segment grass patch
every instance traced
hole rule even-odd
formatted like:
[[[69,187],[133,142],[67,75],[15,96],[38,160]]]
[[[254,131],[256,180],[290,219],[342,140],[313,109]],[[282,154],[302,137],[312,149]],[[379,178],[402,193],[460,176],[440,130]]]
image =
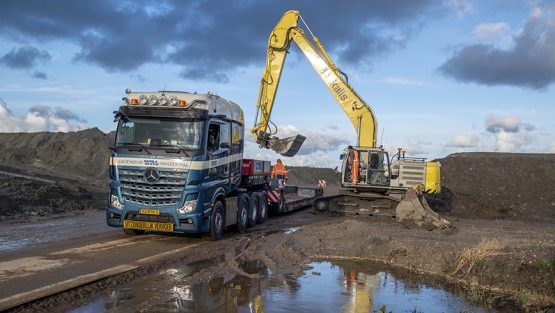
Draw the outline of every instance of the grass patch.
[[[481,243],[474,247],[464,250],[462,254],[458,257],[455,263],[452,267],[453,269],[450,275],[452,277],[464,278],[468,276],[472,271],[475,265],[479,262],[486,259],[505,254],[506,253],[501,252],[502,247],[497,240],[483,240]]]
[[[481,289],[471,289],[466,292],[465,296],[469,301],[483,305],[488,308],[492,308],[499,299],[500,298],[492,293],[489,293]]]

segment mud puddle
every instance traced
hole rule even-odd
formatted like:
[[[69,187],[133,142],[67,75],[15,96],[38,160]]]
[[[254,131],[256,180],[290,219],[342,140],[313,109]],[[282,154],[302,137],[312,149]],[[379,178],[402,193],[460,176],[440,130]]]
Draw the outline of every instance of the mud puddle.
[[[215,260],[205,261],[165,270],[156,275],[141,278],[113,291],[108,295],[95,299],[90,303],[68,312],[77,313],[102,312],[276,312],[496,312],[489,308],[493,299],[485,295],[472,298],[475,302],[470,302],[468,292],[444,290],[441,285],[422,282],[420,276],[408,277],[384,268],[382,264],[348,262],[314,262],[305,266],[305,275],[296,278],[291,275],[275,274],[259,261],[251,261],[240,264],[241,269],[249,274],[251,278],[234,274],[223,277],[216,277],[207,282],[188,284],[188,276],[207,267],[214,266],[219,262],[230,257],[222,255]],[[511,312],[510,308],[503,308],[503,311]]]

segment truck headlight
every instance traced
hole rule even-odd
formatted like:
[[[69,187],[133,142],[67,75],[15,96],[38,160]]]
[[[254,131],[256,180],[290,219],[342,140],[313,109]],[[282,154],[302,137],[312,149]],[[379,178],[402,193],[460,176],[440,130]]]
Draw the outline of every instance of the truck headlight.
[[[111,195],[110,200],[110,204],[114,207],[120,210],[124,209],[123,208],[123,204],[120,203],[119,198],[115,195]]]
[[[182,214],[193,211],[196,208],[197,204],[197,200],[188,200],[190,201],[185,201],[185,202],[181,208],[177,209],[178,213]]]

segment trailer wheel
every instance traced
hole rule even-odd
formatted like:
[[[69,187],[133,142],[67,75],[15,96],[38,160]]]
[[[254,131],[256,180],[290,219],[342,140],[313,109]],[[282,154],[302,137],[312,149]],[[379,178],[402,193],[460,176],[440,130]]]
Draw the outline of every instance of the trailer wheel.
[[[145,230],[131,229],[123,229],[124,233],[128,235],[141,235],[145,233]]]
[[[221,239],[223,232],[224,226],[223,205],[221,201],[217,201],[214,205],[210,218],[210,229],[208,233],[203,233],[201,237],[205,240],[216,241]]]
[[[241,233],[245,232],[248,222],[249,206],[248,195],[244,193],[239,196],[238,204],[237,219],[236,230]]]
[[[273,202],[271,205],[272,213],[275,215],[280,214],[284,211],[285,201],[284,195],[283,192],[280,192],[278,202]]]
[[[253,192],[251,195],[251,202],[249,218],[248,223],[248,227],[253,227],[257,224],[260,203],[259,200],[258,192]]]
[[[259,222],[257,223],[262,224],[266,221],[268,213],[268,203],[267,194],[264,190],[258,194],[259,208],[258,221]]]

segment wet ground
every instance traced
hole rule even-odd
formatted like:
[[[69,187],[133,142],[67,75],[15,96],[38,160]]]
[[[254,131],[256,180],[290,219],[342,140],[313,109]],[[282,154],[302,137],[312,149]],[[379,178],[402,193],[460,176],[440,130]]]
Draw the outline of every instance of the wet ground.
[[[116,250],[110,258],[119,259],[121,254],[145,253],[154,244],[183,246],[191,242],[199,243],[197,247],[175,256],[59,294],[13,310],[17,312],[42,312],[84,310],[91,312],[149,312],[186,311],[187,307],[217,308],[215,312],[255,312],[257,306],[269,312],[298,310],[306,312],[308,306],[317,308],[324,301],[334,311],[363,306],[362,311],[379,311],[385,305],[386,312],[428,312],[436,307],[447,312],[457,310],[475,312],[491,307],[498,311],[509,311],[508,303],[514,303],[523,311],[542,312],[554,307],[555,300],[555,233],[551,223],[507,220],[470,220],[446,216],[456,226],[448,231],[408,230],[394,220],[374,220],[310,214],[306,209],[269,218],[267,222],[240,234],[227,231],[220,242],[204,242],[197,237],[162,234],[133,237],[130,251]],[[0,223],[0,261],[53,248],[60,250],[79,245],[101,247],[112,241],[128,243],[122,231],[106,226],[104,211],[86,210],[79,214],[49,216],[29,216],[24,221],[6,220]],[[355,260],[365,265],[378,261],[382,267],[370,269],[335,263],[339,260]],[[82,261],[97,265],[103,262],[84,247],[84,256],[78,256]],[[376,287],[367,280],[379,281]],[[369,296],[353,297],[362,292]],[[411,305],[398,307],[399,302]],[[453,292],[452,285],[460,288]]]
[[[393,270],[384,268],[384,264],[352,262],[316,262],[305,265],[306,274],[297,278],[275,274],[258,261],[241,264],[244,271],[252,275],[259,275],[260,279],[236,275],[215,278],[209,281],[188,286],[184,277],[207,266],[215,265],[210,261],[197,263],[164,270],[157,274],[142,278],[113,290],[107,295],[94,299],[89,303],[70,311],[72,313],[119,312],[294,312],[447,312],[496,312],[487,307],[488,303],[472,304],[469,299],[463,299],[464,293],[457,294],[424,282],[422,277],[415,275],[409,279],[399,278]]]
[[[55,218],[50,217],[48,218],[37,216],[26,218],[24,222],[5,222],[0,225],[0,255],[7,252],[30,248],[43,244],[69,240],[73,238],[78,238],[85,237],[103,231],[109,230],[104,219],[105,211],[86,211],[77,215],[73,213],[57,215]]]

